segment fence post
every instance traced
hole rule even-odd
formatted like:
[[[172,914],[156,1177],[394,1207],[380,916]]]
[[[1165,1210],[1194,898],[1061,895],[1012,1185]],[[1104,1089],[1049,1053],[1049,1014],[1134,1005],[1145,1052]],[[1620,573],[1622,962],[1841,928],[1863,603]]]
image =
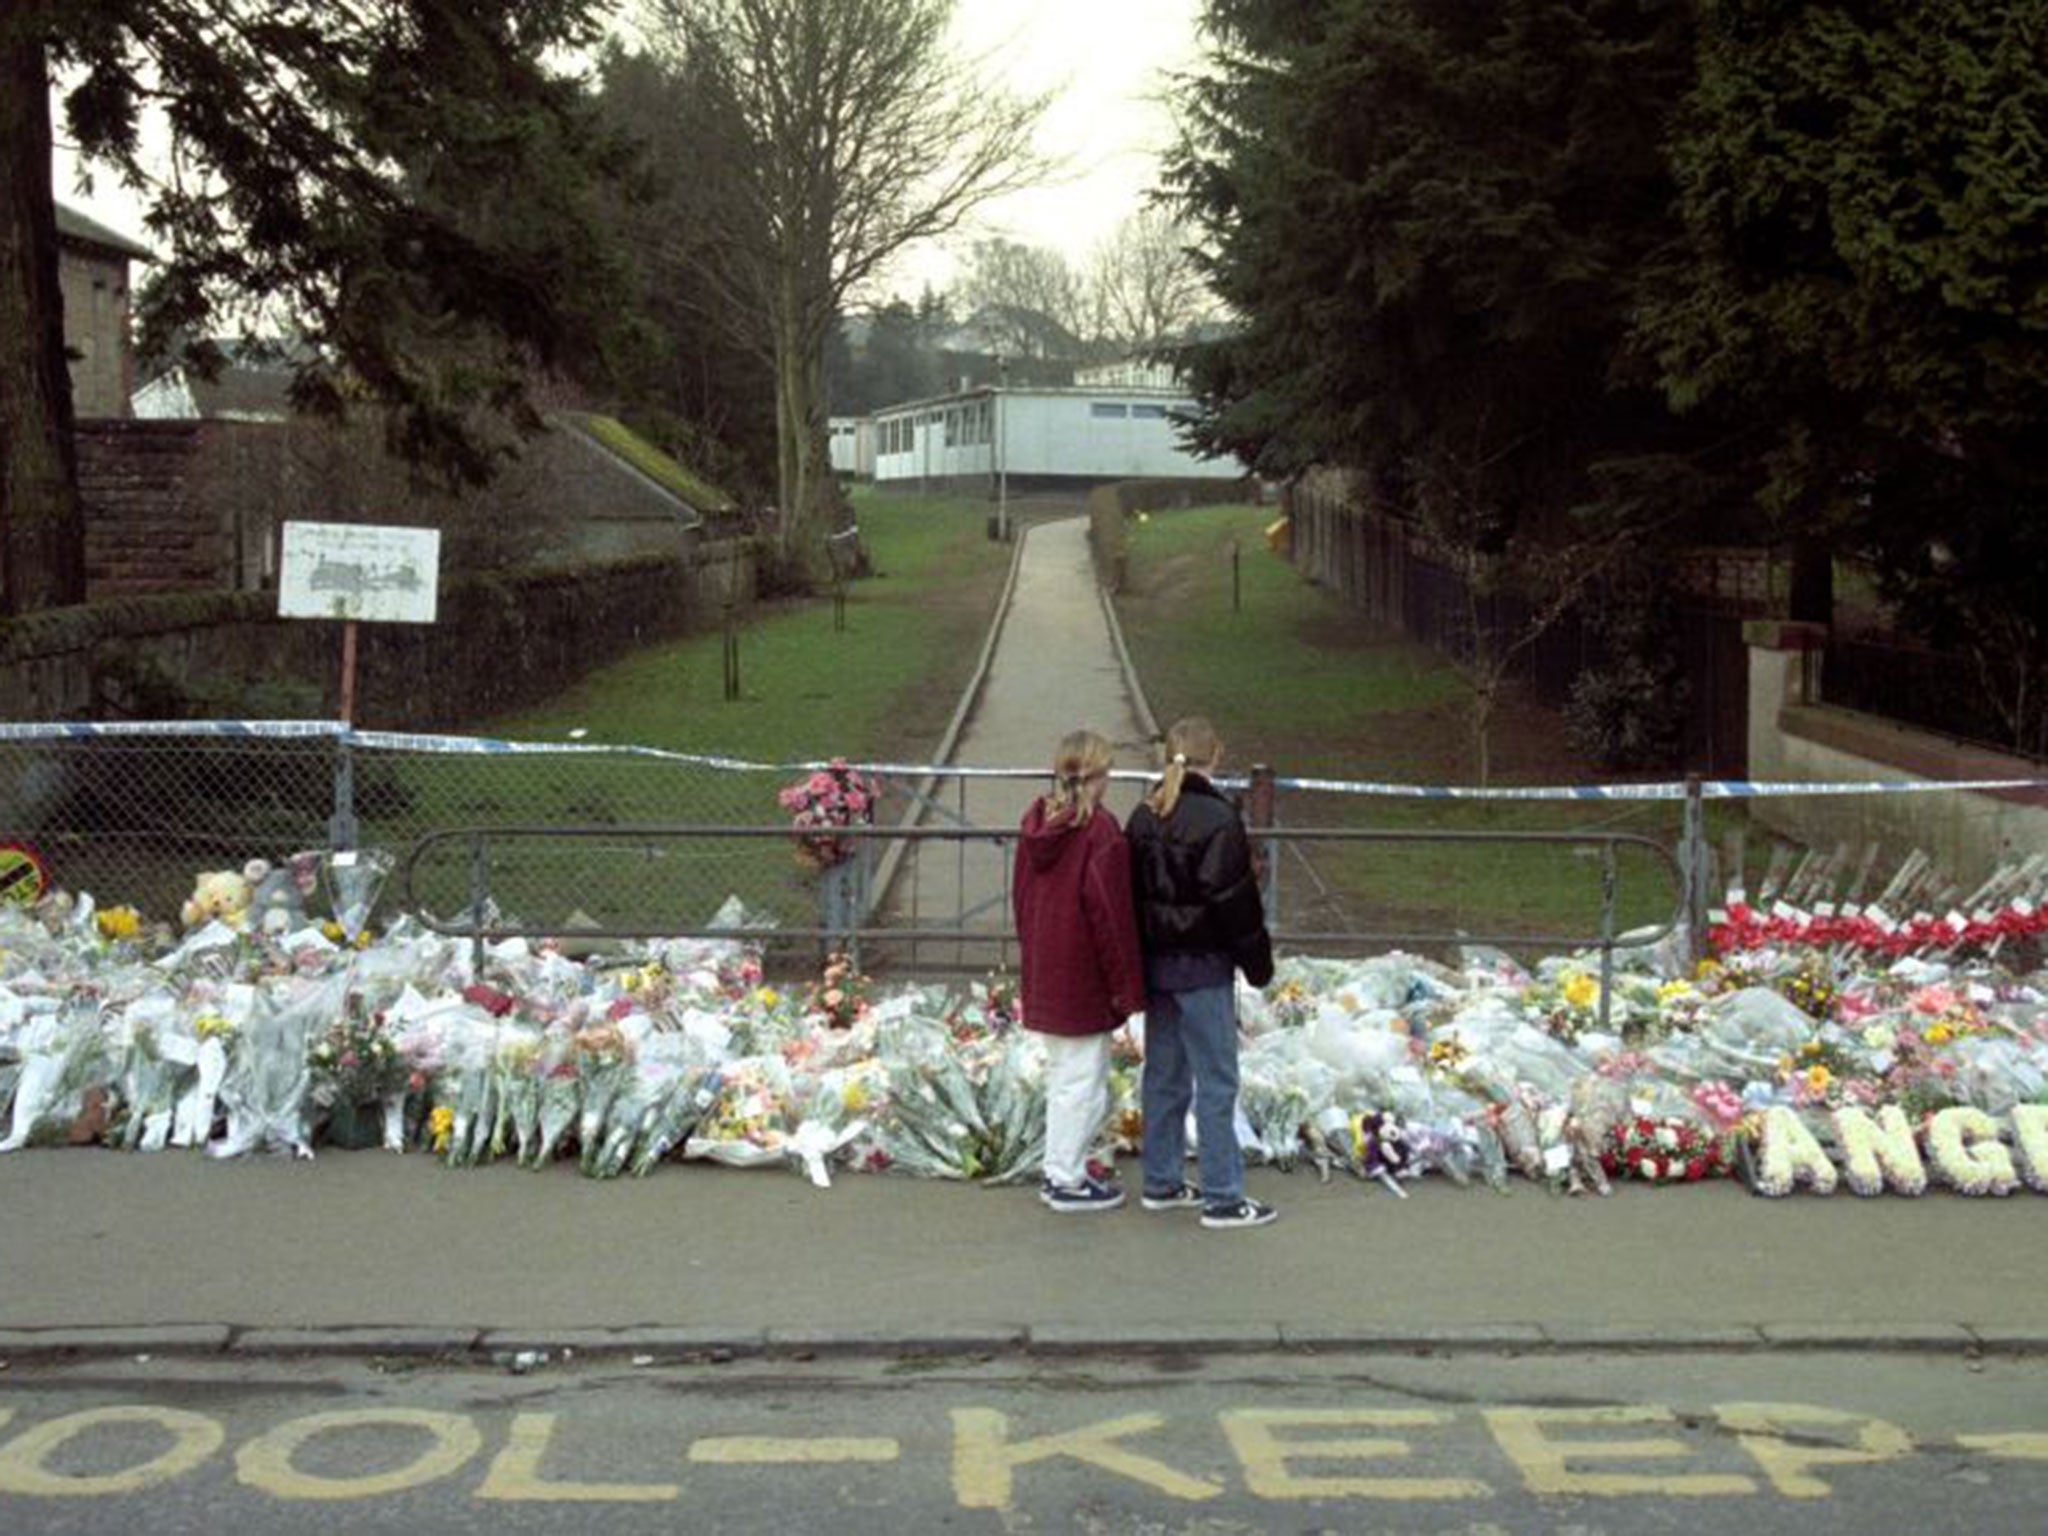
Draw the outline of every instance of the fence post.
[[[470,908],[472,920],[472,966],[476,980],[481,978],[485,956],[485,908],[488,901],[488,881],[484,833],[478,832],[470,836]]]
[[[1615,902],[1616,880],[1615,847],[1611,837],[1602,841],[1601,882],[1602,886],[1601,935],[1601,966],[1599,992],[1599,1023],[1602,1034],[1609,1030],[1615,930]]]
[[[354,783],[352,747],[346,730],[336,738],[333,783],[333,808],[328,831],[330,851],[350,851],[357,846],[358,826],[354,804]]]
[[[1687,775],[1682,839],[1678,858],[1683,882],[1682,905],[1686,958],[1689,966],[1695,965],[1704,952],[1709,894],[1707,889],[1709,852],[1705,830],[1701,776],[1694,772]]]
[[[1274,770],[1269,764],[1255,763],[1251,769],[1246,820],[1253,831],[1269,829],[1276,825],[1276,787]],[[1268,921],[1271,926],[1281,926],[1279,915],[1279,845],[1269,839],[1265,844],[1255,844],[1255,863],[1264,866],[1255,870],[1264,889]]]

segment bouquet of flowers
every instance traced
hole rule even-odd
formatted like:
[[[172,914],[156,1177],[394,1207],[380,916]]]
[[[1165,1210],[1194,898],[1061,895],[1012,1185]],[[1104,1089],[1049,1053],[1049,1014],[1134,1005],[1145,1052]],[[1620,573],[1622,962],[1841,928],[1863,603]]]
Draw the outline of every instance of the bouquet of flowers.
[[[405,1092],[413,1071],[383,1010],[371,1010],[362,995],[351,993],[341,1016],[314,1036],[308,1051],[314,1101],[328,1109],[331,1138],[346,1145],[367,1145],[382,1138],[382,1131],[357,1128],[359,1118],[367,1126],[367,1110],[376,1109],[380,1114],[387,1099]]]
[[[799,860],[820,871],[846,861],[854,851],[853,841],[831,835],[833,829],[872,824],[876,795],[872,785],[842,759],[834,759],[828,766],[783,789],[777,796],[782,808],[792,813],[792,825],[797,833],[797,855]]]
[[[1601,1162],[1609,1176],[1629,1177],[1652,1183],[1694,1182],[1730,1174],[1729,1139],[1687,1117],[1675,1115],[1627,1115],[1613,1124]]]

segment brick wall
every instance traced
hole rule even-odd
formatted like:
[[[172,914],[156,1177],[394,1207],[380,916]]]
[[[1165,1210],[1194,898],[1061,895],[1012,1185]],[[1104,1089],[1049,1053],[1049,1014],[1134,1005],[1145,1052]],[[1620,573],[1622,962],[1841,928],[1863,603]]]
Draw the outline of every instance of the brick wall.
[[[81,493],[85,511],[87,591],[94,598],[209,589],[231,584],[232,526],[201,489],[206,433],[202,423],[100,419],[79,422],[76,435]]]

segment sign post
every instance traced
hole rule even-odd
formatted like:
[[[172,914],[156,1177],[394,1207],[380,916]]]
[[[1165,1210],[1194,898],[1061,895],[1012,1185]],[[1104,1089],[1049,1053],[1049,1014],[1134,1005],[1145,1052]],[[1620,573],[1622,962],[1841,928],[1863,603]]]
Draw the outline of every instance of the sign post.
[[[339,715],[344,727],[354,724],[357,686],[358,626],[361,622],[434,623],[437,617],[439,530],[394,526],[286,521],[282,528],[278,613],[281,618],[337,619],[342,623]],[[353,848],[356,832],[350,747],[346,737],[340,741],[335,783],[335,808],[329,838],[336,849]]]

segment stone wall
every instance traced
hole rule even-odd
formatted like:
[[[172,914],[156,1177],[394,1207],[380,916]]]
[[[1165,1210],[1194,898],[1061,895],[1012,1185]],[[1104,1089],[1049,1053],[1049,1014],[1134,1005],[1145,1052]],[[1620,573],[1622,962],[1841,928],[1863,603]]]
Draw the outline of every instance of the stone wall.
[[[1826,703],[1817,663],[1826,628],[1808,624],[1756,621],[1745,627],[1749,650],[1749,778],[1759,781],[1850,782],[1933,780],[2000,780],[2048,778],[2045,765],[1972,746]],[[2048,848],[2048,789],[1833,796],[1772,796],[1751,800],[1752,813],[1768,825],[1808,845],[1828,850],[1842,842],[1880,844],[1893,866],[1911,848],[1923,849],[1948,875],[1969,886],[2006,864]]]
[[[361,625],[356,723],[384,729],[448,729],[544,699],[600,664],[644,644],[720,624],[728,597],[749,606],[754,588],[755,548],[749,539],[703,541],[686,555],[524,571],[443,582],[437,623],[431,626]],[[326,715],[337,707],[340,629],[334,622],[278,620],[275,593],[215,591],[116,598],[0,622],[0,717],[18,721]]]

